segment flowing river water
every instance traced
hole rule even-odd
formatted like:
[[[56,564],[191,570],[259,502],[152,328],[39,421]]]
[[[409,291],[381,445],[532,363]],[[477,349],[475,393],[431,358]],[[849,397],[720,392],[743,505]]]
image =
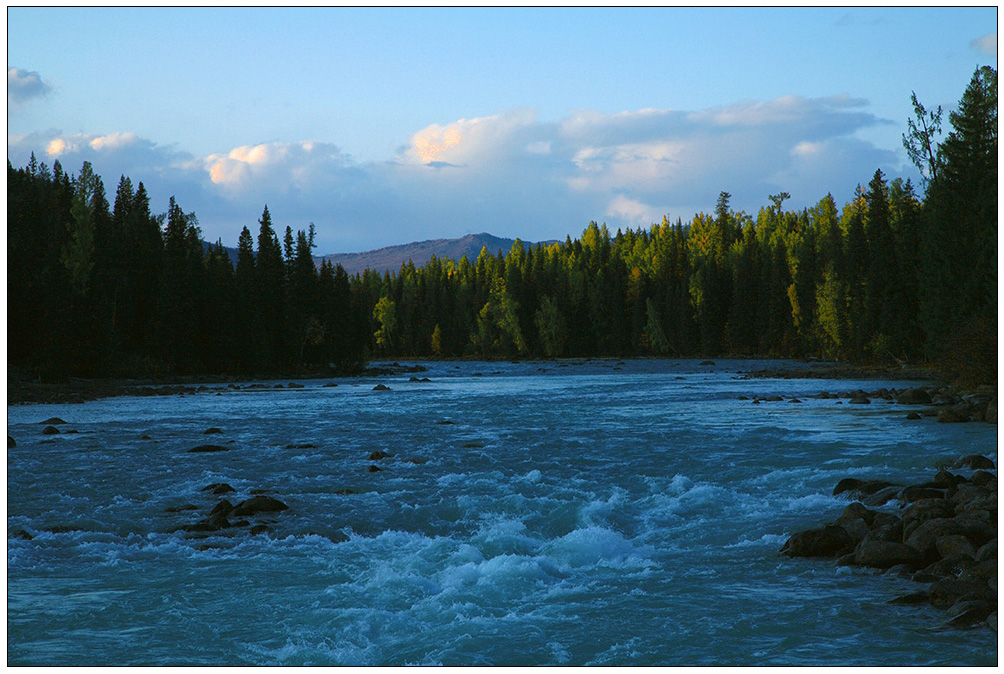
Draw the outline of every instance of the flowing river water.
[[[76,405],[8,406],[8,434],[18,443],[7,452],[8,665],[87,665],[633,665],[996,665],[996,634],[988,629],[940,630],[945,614],[928,606],[889,606],[888,600],[921,588],[912,582],[825,561],[778,557],[789,534],[834,520],[849,501],[830,494],[844,476],[923,482],[937,465],[974,452],[996,459],[996,425],[906,421],[907,407],[876,399],[868,406],[810,397],[819,392],[914,386],[916,382],[740,378],[739,373],[763,367],[801,367],[795,363],[724,360],[713,366],[686,360],[591,360],[517,363],[431,362],[416,382],[410,376],[300,381],[303,387],[214,389],[191,395],[109,398]],[[246,526],[207,532],[171,531],[204,518],[222,497],[235,504],[261,489],[290,507],[262,518],[269,532],[252,534]],[[62,417],[59,435],[43,435],[41,421]],[[216,497],[202,488],[227,482],[236,492]],[[224,446],[229,451],[189,453],[203,443]],[[752,404],[753,396],[785,395],[784,401]]]

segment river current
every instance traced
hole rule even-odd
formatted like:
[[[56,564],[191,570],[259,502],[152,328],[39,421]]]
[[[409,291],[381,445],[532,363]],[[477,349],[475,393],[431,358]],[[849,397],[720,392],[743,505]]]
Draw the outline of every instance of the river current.
[[[299,381],[303,388],[265,386],[156,397],[116,397],[76,405],[9,406],[7,469],[8,665],[468,665],[785,666],[997,665],[996,634],[988,629],[941,630],[944,612],[925,606],[893,606],[886,602],[923,586],[830,561],[780,558],[778,551],[791,533],[833,521],[849,501],[830,494],[844,476],[924,482],[938,465],[975,452],[996,459],[996,425],[905,420],[909,408],[877,399],[867,406],[811,397],[819,392],[916,386],[917,382],[742,378],[739,373],[765,367],[802,367],[795,363],[722,360],[707,366],[695,360],[591,360],[522,363],[436,362],[417,375]],[[222,497],[235,504],[251,495],[261,489],[290,508],[258,518],[270,531],[251,535],[248,527],[189,533],[171,530],[203,519]],[[58,435],[43,435],[42,420],[65,419]],[[217,497],[202,489],[213,483],[227,483],[236,491]],[[208,443],[229,451],[191,453],[186,450]],[[752,404],[752,396],[785,396],[783,401]]]

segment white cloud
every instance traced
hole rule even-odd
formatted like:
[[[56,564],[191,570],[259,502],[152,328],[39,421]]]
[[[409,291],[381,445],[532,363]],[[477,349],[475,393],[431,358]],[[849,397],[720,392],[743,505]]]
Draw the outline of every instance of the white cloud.
[[[86,159],[110,183],[122,173],[147,184],[156,210],[174,193],[184,209],[196,211],[206,237],[234,246],[241,227],[254,228],[266,202],[278,226],[317,224],[319,253],[359,250],[402,242],[484,231],[531,240],[577,235],[588,221],[606,219],[611,228],[646,226],[666,214],[687,221],[699,210],[712,210],[720,190],[732,193],[732,207],[755,213],[769,195],[782,190],[792,193],[791,208],[813,205],[828,192],[849,197],[857,183],[866,183],[877,167],[893,178],[901,165],[896,153],[856,138],[854,132],[883,122],[863,110],[866,102],[845,96],[811,99],[792,96],[694,111],[648,109],[614,114],[579,110],[556,122],[541,122],[532,110],[518,109],[493,115],[428,126],[415,132],[389,162],[359,163],[331,143],[317,141],[253,143],[198,158],[126,132],[90,135],[49,132],[8,138],[8,158],[16,165],[26,164],[28,152],[60,161],[72,172]]]
[[[24,103],[32,99],[45,96],[51,89],[41,78],[37,72],[24,70],[17,68],[8,68],[7,75],[7,96],[8,104]]]
[[[970,43],[970,47],[973,48],[982,53],[991,56],[996,57],[998,52],[997,47],[998,34],[995,32],[983,36],[974,40]]]

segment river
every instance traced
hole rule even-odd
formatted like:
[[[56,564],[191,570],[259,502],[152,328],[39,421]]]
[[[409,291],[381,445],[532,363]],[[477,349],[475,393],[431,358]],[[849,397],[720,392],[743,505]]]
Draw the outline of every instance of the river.
[[[723,360],[709,366],[694,360],[586,360],[512,363],[434,362],[426,372],[373,378],[290,381],[173,396],[108,398],[82,404],[8,406],[8,433],[18,444],[8,449],[8,665],[442,665],[817,666],[997,665],[996,634],[988,629],[938,630],[944,612],[925,606],[892,606],[885,602],[922,586],[831,562],[777,556],[789,534],[834,520],[849,502],[830,493],[844,476],[923,482],[937,465],[974,452],[996,459],[996,425],[906,421],[907,407],[879,400],[867,406],[811,397],[818,392],[915,386],[917,382],[742,378],[741,373],[763,367],[800,367],[797,363]],[[247,527],[189,533],[172,530],[204,518],[222,497],[236,504],[250,495],[259,489],[290,507],[258,519],[269,531],[252,535]],[[58,435],[43,435],[42,420],[63,418]],[[203,489],[214,482],[231,485],[235,492],[215,496]],[[753,396],[784,395],[784,401],[753,404]],[[228,451],[189,453],[205,443]]]

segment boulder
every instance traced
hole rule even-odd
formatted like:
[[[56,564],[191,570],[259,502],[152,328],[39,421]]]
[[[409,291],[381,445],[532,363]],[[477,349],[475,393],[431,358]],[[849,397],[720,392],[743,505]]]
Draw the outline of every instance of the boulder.
[[[32,540],[33,536],[28,532],[23,529],[18,529],[10,534],[10,538],[24,540]]]
[[[984,456],[975,454],[962,457],[955,462],[952,466],[954,468],[967,468],[987,470],[995,470],[994,462]]]
[[[902,501],[909,503],[924,499],[934,499],[945,498],[945,491],[941,489],[932,488],[920,485],[914,485],[903,488],[898,497]]]
[[[53,435],[58,434],[61,432],[53,426],[46,426],[41,433],[44,435]]]
[[[983,486],[996,491],[996,482],[997,478],[994,474],[984,470],[976,470],[970,477],[968,481],[979,486]]]
[[[843,550],[854,543],[848,534],[842,527],[834,525],[829,525],[819,528],[793,534],[778,553],[791,557],[835,557]]]
[[[922,418],[921,415],[915,412],[910,412],[906,417],[907,420],[918,420]]]
[[[960,600],[976,600],[995,601],[992,591],[984,584],[950,579],[944,579],[933,582],[928,591],[931,605],[944,609],[950,607]]]
[[[971,569],[974,564],[971,558],[957,553],[946,556],[923,569],[923,572],[931,576],[939,579],[944,578],[958,578],[962,573]]]
[[[192,504],[183,504],[185,505],[175,506],[169,507],[164,509],[164,512],[170,513],[174,513],[193,510],[198,510],[199,506]]]
[[[373,452],[369,455],[368,459],[372,461],[381,460],[381,459],[391,457],[392,455],[378,450]]]
[[[8,448],[12,448],[17,446],[16,442],[12,437],[8,435],[8,441],[7,439],[8,444]]]
[[[869,510],[859,502],[854,502],[847,506],[843,511],[841,515],[836,521],[837,524],[842,524],[846,522],[860,519],[865,521],[869,526],[873,521],[877,511]]]
[[[937,421],[943,423],[961,423],[970,421],[970,417],[967,415],[954,408],[947,408],[947,407],[940,410],[937,414]]]
[[[207,491],[214,495],[221,495],[227,493],[233,492],[236,490],[228,484],[224,483],[213,483],[201,489],[201,491]]]
[[[952,605],[948,610],[947,614],[949,618],[946,624],[953,627],[966,628],[982,624],[994,611],[994,606],[988,601],[976,599],[977,600],[961,600]]]
[[[975,561],[980,562],[998,559],[997,548],[997,538],[995,538],[986,543],[978,549],[975,556]]]
[[[904,509],[902,517],[905,536],[909,536],[919,525],[928,520],[948,518],[954,514],[952,504],[943,498],[936,499],[922,499],[914,502]]]
[[[898,499],[902,488],[898,486],[890,486],[881,489],[865,497],[862,502],[866,505],[876,507],[884,505],[890,501]]]
[[[870,399],[866,397],[862,396],[857,396],[852,398],[848,401],[850,405],[851,404],[870,404]]]
[[[897,605],[915,605],[926,604],[930,601],[928,593],[925,591],[920,591],[894,598],[886,603]]]
[[[211,453],[215,452],[230,451],[229,447],[218,445],[201,445],[188,450],[187,453]]]
[[[261,495],[257,495],[238,504],[230,513],[232,516],[237,517],[252,515],[264,512],[277,512],[289,509],[286,504],[272,497]]]
[[[954,486],[956,486],[967,481],[963,476],[954,474],[944,469],[940,469],[936,475],[931,486],[944,489]]]
[[[984,420],[988,423],[997,424],[997,397],[995,393],[992,397],[987,406],[987,409],[984,415]]]
[[[898,393],[896,397],[897,403],[911,405],[924,405],[929,404],[933,401],[926,390],[918,387],[904,390]]]
[[[223,433],[223,432],[220,428],[214,427],[212,427],[203,432],[204,435],[219,434]]]
[[[378,384],[371,390],[376,391],[387,391],[391,390],[390,388],[382,384]]]
[[[855,478],[844,478],[838,482],[833,491],[833,495],[838,495],[845,492],[850,492],[858,494],[869,495],[889,486],[897,486],[890,482],[882,480],[863,480]]]
[[[285,445],[285,449],[311,449],[319,447],[315,444],[309,443],[296,443],[292,444]]]
[[[367,470],[372,473],[373,472],[379,472],[383,470],[377,466],[373,465],[370,465]]]
[[[977,552],[976,548],[969,539],[964,536],[957,534],[939,537],[935,542],[935,547],[939,555],[944,558],[954,554],[960,554],[970,559],[975,559]]]
[[[66,424],[67,422],[57,417],[53,417],[37,423],[40,425],[59,425]]]
[[[902,543],[879,540],[864,540],[856,548],[854,554],[855,564],[862,566],[885,569],[901,564],[905,564],[915,567],[919,566],[922,561],[920,553],[913,548]]]
[[[904,541],[908,545],[914,548],[927,558],[933,558],[937,556],[936,541],[943,536],[962,535],[979,547],[996,537],[996,531],[987,524],[978,521],[958,518],[941,518],[928,520],[916,528]]]
[[[257,535],[261,534],[268,533],[270,530],[268,526],[263,524],[259,524],[252,527],[249,532],[253,535]]]
[[[210,516],[221,514],[225,515],[232,511],[234,508],[233,504],[227,499],[221,499],[218,503],[210,512]]]

